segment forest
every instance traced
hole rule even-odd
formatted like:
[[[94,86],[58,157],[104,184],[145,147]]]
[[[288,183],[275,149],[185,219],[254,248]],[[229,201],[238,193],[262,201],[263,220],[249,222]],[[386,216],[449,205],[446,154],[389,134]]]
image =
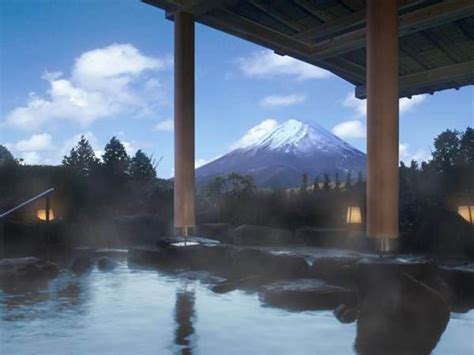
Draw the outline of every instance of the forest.
[[[111,221],[130,216],[152,216],[160,234],[172,234],[173,195],[173,181],[157,178],[158,162],[139,149],[132,157],[128,155],[123,144],[114,136],[108,142],[100,159],[95,154],[93,148],[84,135],[58,166],[29,166],[12,156],[6,147],[0,145],[0,211],[20,199],[31,196],[50,187],[56,188],[52,203],[56,208],[58,217],[65,223],[73,223],[91,226],[88,234],[100,232],[107,235]],[[427,162],[412,161],[409,165],[401,162],[399,167],[400,185],[400,228],[402,248],[409,251],[422,251],[433,249],[437,251],[468,250],[474,254],[472,227],[456,212],[459,206],[474,205],[474,129],[468,127],[465,131],[447,130],[435,137],[433,144],[432,159]],[[285,228],[293,230],[305,226],[324,228],[344,227],[346,223],[346,213],[348,206],[360,206],[363,222],[365,218],[365,183],[360,172],[338,173],[332,182],[328,173],[310,182],[306,174],[301,177],[301,187],[297,189],[262,189],[256,187],[251,177],[234,173],[215,178],[205,185],[197,187],[197,223],[229,223],[233,225],[250,224]],[[18,216],[25,220],[29,216]]]

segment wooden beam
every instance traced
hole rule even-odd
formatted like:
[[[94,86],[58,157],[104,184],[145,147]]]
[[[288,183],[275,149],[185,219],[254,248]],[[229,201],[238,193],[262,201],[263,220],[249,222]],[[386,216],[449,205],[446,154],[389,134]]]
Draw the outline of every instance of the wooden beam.
[[[294,4],[295,3],[312,15],[322,22],[328,22],[334,19],[334,17],[330,15],[326,12],[319,9],[315,6],[313,2],[306,0],[293,0]]]
[[[237,2],[236,0],[190,0],[186,1],[180,1],[181,5],[179,8],[173,11],[166,11],[166,18],[172,20],[174,16],[177,11],[181,11],[193,14],[194,17],[197,18],[217,8],[222,8],[233,4]]]
[[[303,30],[303,26],[293,21],[289,21],[285,19],[283,15],[279,12],[271,5],[265,4],[258,0],[250,0],[249,3],[273,19],[287,27],[296,32],[299,32]]]
[[[433,69],[400,77],[400,97],[409,96],[419,93],[421,88],[422,89],[434,86],[434,87],[458,81],[469,83],[474,82],[474,61],[467,62]],[[360,99],[366,98],[367,94],[367,90],[365,85],[360,85],[355,88],[355,96]]]
[[[403,36],[436,26],[451,22],[463,18],[474,15],[474,1],[470,0],[451,0],[409,12],[399,16],[399,37]],[[315,44],[313,47],[313,58],[322,59],[332,57],[358,49],[365,47],[366,39],[366,29],[362,28]]]

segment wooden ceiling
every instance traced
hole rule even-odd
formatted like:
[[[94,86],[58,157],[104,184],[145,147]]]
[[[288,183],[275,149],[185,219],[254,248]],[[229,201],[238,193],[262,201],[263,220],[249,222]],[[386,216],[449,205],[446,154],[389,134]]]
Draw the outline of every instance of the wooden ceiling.
[[[172,20],[176,11],[184,11],[194,14],[196,21],[211,27],[269,48],[282,55],[288,55],[328,70],[355,85],[355,95],[359,98],[366,98],[365,78],[366,74],[366,0],[360,0],[153,0],[141,1],[165,10],[167,18]],[[474,84],[474,0],[400,0],[399,17],[399,49],[400,97],[451,89]]]

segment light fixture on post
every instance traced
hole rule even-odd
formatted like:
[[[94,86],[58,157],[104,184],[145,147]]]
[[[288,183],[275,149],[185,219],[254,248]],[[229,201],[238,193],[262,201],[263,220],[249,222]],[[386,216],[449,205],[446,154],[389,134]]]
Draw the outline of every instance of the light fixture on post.
[[[361,210],[359,206],[350,206],[347,208],[346,223],[349,225],[362,224],[362,219]]]
[[[54,211],[51,207],[49,210],[49,216],[48,215],[47,217],[46,209],[39,209],[37,212],[37,218],[42,221],[47,221],[49,217],[49,221],[51,221],[55,219]]]
[[[471,224],[474,224],[474,205],[464,205],[458,207],[458,214],[468,222]]]

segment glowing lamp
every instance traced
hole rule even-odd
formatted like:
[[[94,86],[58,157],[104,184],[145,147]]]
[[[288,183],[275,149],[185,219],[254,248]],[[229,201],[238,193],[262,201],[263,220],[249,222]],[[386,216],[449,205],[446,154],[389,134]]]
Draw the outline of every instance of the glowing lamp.
[[[467,221],[472,224],[474,224],[474,206],[472,205],[467,205],[463,206],[459,206],[458,209],[458,214],[462,217]]]
[[[46,209],[39,209],[37,212],[37,217],[39,220],[46,221]],[[50,221],[55,219],[55,217],[53,209],[49,209],[49,219]]]
[[[362,223],[362,219],[360,207],[356,206],[349,206],[347,210],[346,223],[349,224],[360,224]]]

